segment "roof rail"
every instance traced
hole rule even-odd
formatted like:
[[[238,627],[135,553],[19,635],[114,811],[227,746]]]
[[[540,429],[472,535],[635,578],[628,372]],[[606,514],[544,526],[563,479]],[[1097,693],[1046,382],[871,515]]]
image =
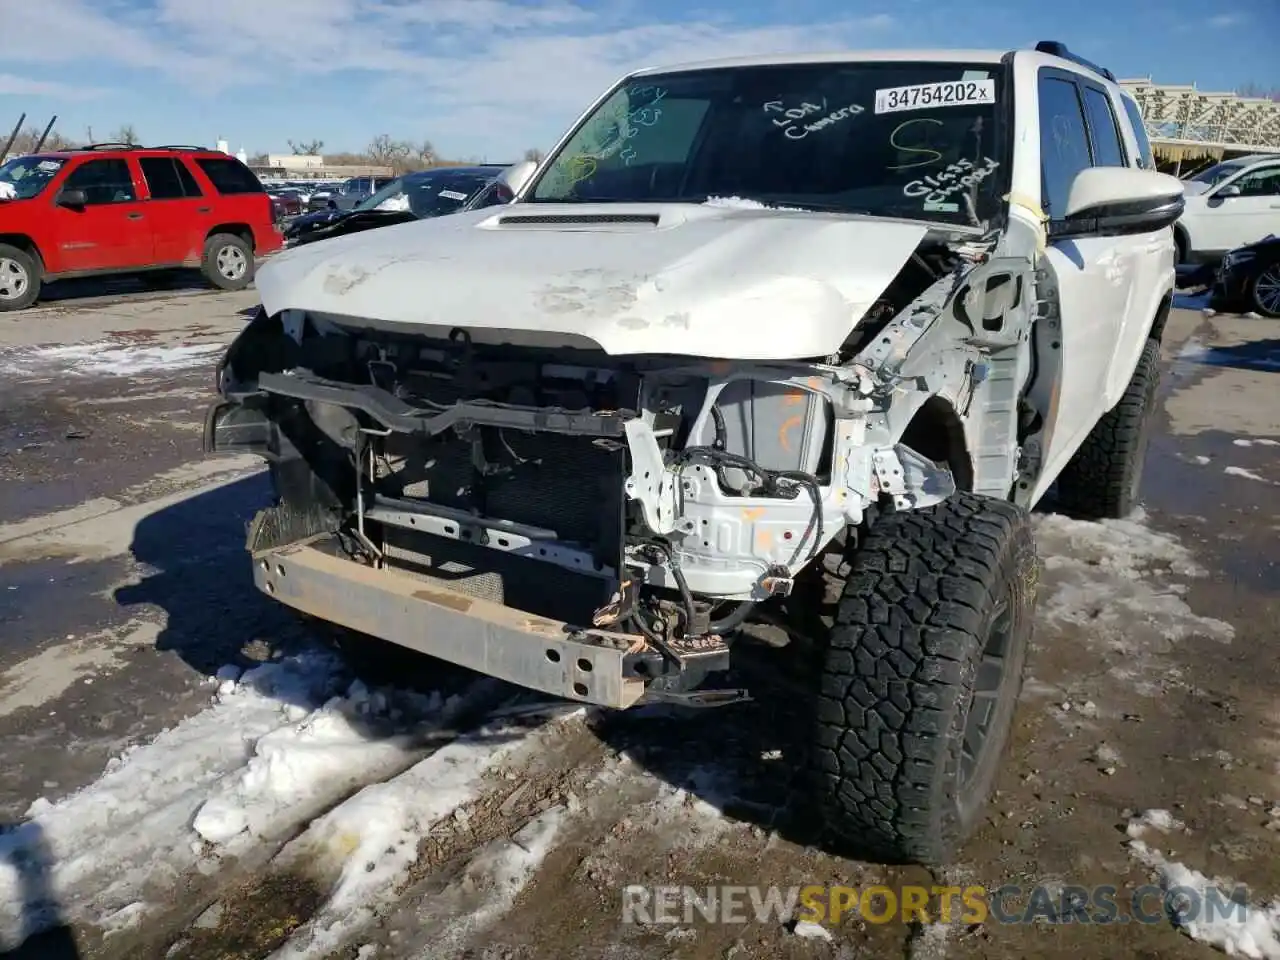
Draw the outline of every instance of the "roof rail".
[[[147,148],[145,149],[166,150],[208,151],[209,148],[203,146],[175,144],[166,144]]]
[[[86,151],[105,150],[121,150],[140,149],[138,144],[119,142],[104,142],[85,145],[77,149]]]
[[[1064,43],[1057,41],[1041,41],[1034,46],[1036,51],[1058,57],[1075,63],[1091,70],[1111,81],[1116,83],[1116,77],[1111,71],[1097,64],[1071,52]]]

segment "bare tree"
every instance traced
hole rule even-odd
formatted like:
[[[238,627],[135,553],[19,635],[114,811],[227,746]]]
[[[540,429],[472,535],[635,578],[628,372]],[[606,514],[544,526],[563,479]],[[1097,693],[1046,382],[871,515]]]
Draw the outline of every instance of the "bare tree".
[[[416,147],[416,154],[418,159],[423,167],[430,167],[439,163],[439,156],[434,146],[430,140],[423,140]]]
[[[325,144],[323,140],[317,139],[297,141],[289,140],[286,141],[290,149],[294,155],[309,156],[321,155]]]
[[[541,162],[545,155],[542,151],[536,148],[530,148],[525,150],[524,155],[524,161]]]
[[[393,167],[413,156],[416,150],[409,142],[393,140],[390,135],[384,133],[375,137],[366,149],[366,153],[373,164]]]
[[[121,125],[110,137],[110,142],[115,142],[127,144],[140,144],[140,139],[136,128],[134,125],[126,123]]]

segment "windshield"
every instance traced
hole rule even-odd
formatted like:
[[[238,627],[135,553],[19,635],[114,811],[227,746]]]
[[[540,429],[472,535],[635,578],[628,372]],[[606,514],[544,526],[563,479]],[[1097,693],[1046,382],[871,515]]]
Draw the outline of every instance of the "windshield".
[[[42,156],[27,156],[11,159],[0,166],[0,199],[29,199],[37,196],[55,176],[66,162],[63,158]]]
[[[1224,162],[1215,165],[1191,177],[1192,181],[1205,183],[1210,186],[1214,186],[1243,169],[1243,164],[1238,163]]]
[[[1003,67],[995,64],[884,62],[770,65],[649,75],[624,82],[575,131],[526,196],[530,202],[703,202],[712,198],[733,198],[792,207],[975,224],[998,218],[1007,191],[1006,134],[998,104],[1004,95]]]
[[[491,175],[442,171],[434,171],[407,175],[391,182],[371,196],[356,205],[356,210],[409,210],[418,218],[434,217],[456,212],[481,189],[493,179]]]

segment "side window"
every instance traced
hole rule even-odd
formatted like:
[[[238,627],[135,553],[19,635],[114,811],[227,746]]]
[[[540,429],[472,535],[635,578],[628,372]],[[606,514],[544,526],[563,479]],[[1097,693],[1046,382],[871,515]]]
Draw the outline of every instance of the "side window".
[[[1061,217],[1065,212],[1071,186],[1077,174],[1092,165],[1086,126],[1075,83],[1058,77],[1042,76],[1039,81],[1039,109],[1041,161],[1045,212],[1051,217]]]
[[[1125,110],[1132,125],[1139,148],[1138,166],[1150,170],[1155,170],[1155,163],[1150,142],[1145,127],[1145,123],[1137,103],[1126,96],[1121,98]]]
[[[196,159],[197,164],[213,184],[218,193],[224,195],[264,193],[264,189],[254,174],[244,165],[232,158],[217,158],[205,157]]]
[[[1280,196],[1280,166],[1265,168],[1255,171],[1240,178],[1236,183],[1240,188],[1242,196]]]
[[[1128,166],[1110,98],[1099,88],[1087,86],[1083,88],[1084,101],[1090,129],[1094,156],[1094,166]]]
[[[203,193],[197,181],[184,160],[180,159],[174,159],[175,166],[186,197],[202,197]]]
[[[153,199],[179,199],[184,197],[184,190],[173,159],[168,157],[146,157],[140,159],[139,163]]]
[[[63,189],[72,189],[85,191],[87,205],[101,205],[135,201],[137,197],[127,160],[119,159],[95,159],[83,163],[69,175],[63,185]]]

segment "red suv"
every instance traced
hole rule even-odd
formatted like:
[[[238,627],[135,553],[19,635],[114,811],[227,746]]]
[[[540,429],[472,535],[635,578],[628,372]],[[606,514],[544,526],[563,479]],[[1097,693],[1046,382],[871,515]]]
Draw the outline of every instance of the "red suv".
[[[277,250],[284,242],[275,224],[272,203],[255,174],[236,158],[203,148],[183,147],[148,148],[114,144],[18,157],[0,165],[0,311],[23,309],[36,301],[45,280],[181,267],[200,267],[210,282],[223,290],[244,289],[253,279],[255,258]]]

